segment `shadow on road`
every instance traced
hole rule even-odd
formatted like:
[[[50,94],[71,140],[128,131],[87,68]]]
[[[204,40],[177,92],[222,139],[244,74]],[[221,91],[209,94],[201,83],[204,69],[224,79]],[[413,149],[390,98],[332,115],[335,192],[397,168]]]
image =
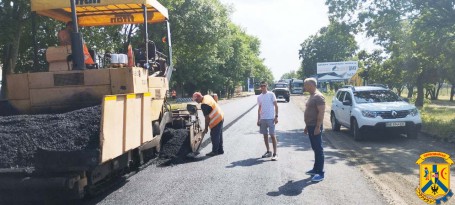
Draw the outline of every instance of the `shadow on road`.
[[[287,196],[295,196],[299,195],[303,192],[304,188],[315,183],[311,182],[311,177],[297,181],[290,180],[285,184],[277,189],[279,190],[277,191],[272,191],[267,193],[268,196],[272,196],[274,197],[282,195]]]
[[[73,205],[77,205],[75,204],[82,205],[95,205],[102,201],[111,194],[118,190],[119,190],[125,185],[128,183],[128,176],[123,176],[116,180],[113,180],[109,185],[105,186],[101,192],[102,193],[98,193],[94,196],[89,196],[79,201],[74,201],[66,204]]]
[[[276,133],[277,138],[278,142],[278,147],[291,147],[295,148],[296,151],[304,151],[310,149],[311,149],[308,137],[303,135],[303,129],[295,129],[293,130],[277,130]]]
[[[265,162],[262,158],[249,158],[251,159],[247,159],[234,162],[231,162],[231,165],[225,167],[227,168],[242,167],[247,167],[256,165],[261,164]]]
[[[154,162],[154,164],[157,164],[157,167],[162,167],[175,166],[175,165],[191,163],[203,161],[211,157],[199,154],[198,156],[192,157],[185,156],[181,157],[175,157],[168,159],[159,159]],[[214,157],[216,157],[215,155]]]

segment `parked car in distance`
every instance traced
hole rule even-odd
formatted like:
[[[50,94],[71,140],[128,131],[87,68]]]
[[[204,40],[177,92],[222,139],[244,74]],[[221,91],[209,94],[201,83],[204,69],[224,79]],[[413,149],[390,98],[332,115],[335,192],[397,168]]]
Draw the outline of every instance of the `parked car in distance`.
[[[277,99],[278,100],[283,99],[287,102],[291,101],[290,100],[290,96],[289,85],[287,83],[283,82],[278,82],[274,84],[274,89],[272,91],[275,95]]]
[[[254,83],[254,91],[255,95],[260,95],[262,91],[260,87],[260,83],[259,82],[255,82],[257,83]]]
[[[416,138],[422,125],[422,121],[419,113],[416,107],[410,104],[390,90],[381,86],[361,86],[357,87],[347,86],[338,90],[332,100],[331,117],[332,130],[339,131],[341,126],[347,127],[351,132],[355,140],[360,140],[365,137],[366,131],[371,130],[379,132],[390,131],[394,133],[405,134],[410,138]]]

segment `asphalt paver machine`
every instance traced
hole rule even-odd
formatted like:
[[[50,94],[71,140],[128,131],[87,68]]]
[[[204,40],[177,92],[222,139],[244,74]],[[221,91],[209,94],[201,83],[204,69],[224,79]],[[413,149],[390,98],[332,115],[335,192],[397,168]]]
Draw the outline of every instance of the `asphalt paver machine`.
[[[171,37],[168,10],[155,0],[31,0],[31,8],[36,14],[49,17],[65,23],[71,21],[73,22],[72,44],[67,46],[55,46],[47,48],[46,59],[49,63],[49,72],[11,74],[7,76],[8,102],[17,114],[26,115],[60,113],[92,106],[101,106],[101,119],[99,132],[95,141],[99,142],[94,149],[70,151],[36,149],[33,167],[13,167],[0,169],[0,192],[13,195],[24,190],[28,191],[25,196],[38,199],[60,197],[67,199],[84,197],[88,193],[92,193],[108,179],[125,173],[138,167],[146,161],[146,153],[151,150],[159,151],[161,138],[165,128],[174,124],[189,131],[191,151],[197,151],[201,141],[201,132],[196,105],[188,104],[187,109],[173,111],[167,102],[169,83],[173,71]],[[144,61],[132,63],[122,59],[129,53],[114,55],[117,60],[94,69],[88,69],[84,62],[83,39],[78,27],[122,25],[126,24],[143,24],[145,33],[143,45]],[[167,29],[167,53],[158,52],[153,44],[148,38],[147,24],[165,24]]]

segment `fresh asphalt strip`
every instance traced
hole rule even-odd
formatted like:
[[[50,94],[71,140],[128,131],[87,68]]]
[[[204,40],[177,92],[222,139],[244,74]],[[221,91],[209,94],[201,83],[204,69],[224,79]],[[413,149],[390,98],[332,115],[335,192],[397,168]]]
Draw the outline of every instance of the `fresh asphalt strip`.
[[[253,106],[243,113],[236,118],[232,121],[225,125],[224,124],[223,131],[224,133],[227,130],[234,124],[249,112],[255,107],[256,107],[257,104],[254,104]],[[210,134],[208,133],[201,144],[200,148],[198,149],[200,150],[204,148],[209,144],[211,143]]]

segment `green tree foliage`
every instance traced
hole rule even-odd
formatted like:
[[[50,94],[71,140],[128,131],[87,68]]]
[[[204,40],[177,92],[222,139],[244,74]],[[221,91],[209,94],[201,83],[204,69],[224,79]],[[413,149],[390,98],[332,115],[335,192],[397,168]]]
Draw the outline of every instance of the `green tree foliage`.
[[[221,79],[225,87],[226,92],[233,94],[233,89],[242,82],[253,74],[254,74],[253,70],[256,70],[263,62],[257,58],[260,53],[259,49],[260,41],[255,37],[248,36],[242,29],[237,26],[230,24],[230,34],[228,38],[228,49],[225,49],[228,51],[225,56],[225,63],[220,66],[218,72],[222,74],[221,77],[224,79]]]
[[[352,58],[358,48],[356,44],[355,38],[351,31],[350,27],[346,24],[333,21],[328,27],[324,27],[315,35],[311,36],[301,44],[301,48],[299,51],[299,56],[302,61],[301,67],[298,72],[301,79],[312,76],[316,74],[316,66],[318,62],[333,62],[344,61]]]
[[[282,75],[280,79],[286,79],[299,78],[299,76],[297,72],[293,70],[289,72]]]
[[[364,84],[379,83],[385,83],[381,81],[383,80],[381,79],[387,79],[387,76],[383,75],[382,71],[381,70],[381,65],[384,61],[384,57],[382,55],[381,57],[382,51],[380,50],[374,50],[371,54],[364,50],[361,50],[357,55],[357,56],[359,63],[359,67],[360,69],[359,74],[364,80]]]
[[[0,31],[0,51],[1,56],[0,63],[3,68],[2,94],[6,96],[6,75],[10,73],[39,72],[48,70],[48,64],[45,58],[46,49],[50,46],[54,46],[58,45],[57,32],[65,26],[65,22],[58,22],[47,17],[35,15],[31,14],[30,1],[25,0],[15,1],[6,1],[2,0],[0,3],[0,23],[3,27]],[[115,47],[117,40],[117,33],[120,27],[115,28],[111,27],[97,27],[90,28],[81,28],[81,31],[84,35],[84,39],[89,47],[96,48],[92,45],[97,45],[101,48],[106,48]],[[35,25],[35,29],[32,28],[33,22]],[[35,48],[37,55],[35,59]],[[32,37],[35,32],[35,38]]]
[[[89,48],[95,50],[100,53],[126,53],[126,49],[127,45],[125,44],[129,43],[128,36],[129,29],[133,27],[137,27],[137,25],[127,25],[123,26],[115,26],[93,27],[83,27],[79,30],[83,35],[84,41]],[[140,36],[136,33],[136,37]]]
[[[454,57],[453,53],[455,18],[454,8],[455,0],[428,1],[424,0],[407,0],[403,1],[385,0],[362,1],[352,0],[326,0],[326,3],[329,7],[330,18],[337,21],[344,22],[360,30],[365,30],[368,36],[374,37],[376,42],[384,47],[386,52],[391,59],[380,67],[385,70],[390,69],[400,69],[404,71],[394,71],[394,73],[402,73],[405,77],[403,83],[410,87],[417,86],[417,95],[416,106],[423,106],[424,88],[426,84],[436,84],[445,80],[449,80],[448,73],[453,73],[454,67],[453,60],[449,60]]]
[[[33,27],[26,28],[32,32],[26,32],[27,39],[21,42],[21,47],[28,50],[25,52],[20,52],[21,56],[19,60],[20,64],[17,68],[17,72],[29,72],[46,71],[48,68],[48,64],[45,57],[46,48],[50,46],[54,46],[58,44],[58,40],[56,36],[58,31],[64,27],[64,24],[48,18],[36,15],[33,15],[32,21],[35,21],[36,35],[35,40],[33,37]],[[34,46],[36,46],[38,56],[37,57],[36,64],[33,64],[34,54]]]
[[[159,2],[169,9],[173,52],[173,59],[175,71],[170,85],[189,94],[196,90],[220,92],[228,94],[233,92],[235,87],[244,84],[247,78],[261,79],[271,82],[273,78],[271,71],[264,64],[264,60],[259,57],[260,40],[255,37],[250,36],[230,21],[229,16],[231,9],[223,4],[218,0],[164,0]],[[46,17],[36,16],[36,39],[33,39],[30,6],[30,0],[7,1],[0,0],[0,23],[2,27],[0,38],[0,64],[5,68],[3,76],[7,73],[46,71],[48,66],[45,60],[45,51],[47,47],[57,45],[57,31],[63,28],[65,22],[58,22]],[[87,45],[101,54],[106,53],[125,53],[126,46],[131,43],[134,49],[144,47],[144,27],[140,25],[126,25],[122,26],[88,27],[79,28]],[[154,24],[148,26],[149,39],[154,42],[158,50],[165,53],[168,49],[162,39],[167,33],[165,24]],[[39,53],[37,64],[33,65],[34,43]]]
[[[218,75],[218,68],[225,62],[220,56],[222,49],[228,47],[223,40],[228,38],[228,14],[226,9],[218,1],[212,0],[204,0],[198,1],[188,0],[186,1],[169,1],[164,4],[169,4],[172,25],[171,28],[173,39],[174,64],[177,71],[174,76],[174,80],[180,88],[190,93],[197,89],[205,92],[215,84],[221,85]]]
[[[189,94],[196,90],[206,92],[210,90],[214,92],[221,92],[227,94],[232,93],[235,87],[244,84],[247,78],[252,76],[256,79],[265,77],[271,78],[271,71],[263,65],[263,60],[259,58],[259,51],[260,43],[257,38],[249,36],[241,29],[237,26],[233,25],[229,19],[230,8],[223,5],[217,0],[183,0],[181,1],[165,1],[162,3],[170,9],[171,17],[171,26],[173,42],[174,60],[176,71],[173,80],[173,85]]]
[[[30,18],[30,5],[29,1],[23,0],[2,0],[0,3],[0,24],[2,29],[0,29],[0,44],[1,64],[3,69],[2,76],[6,76],[6,74],[14,72],[20,53],[20,43],[23,39],[23,34],[27,34],[27,22]],[[6,82],[6,77],[3,77],[2,84],[2,89],[5,90]],[[7,94],[4,90],[1,94]]]

